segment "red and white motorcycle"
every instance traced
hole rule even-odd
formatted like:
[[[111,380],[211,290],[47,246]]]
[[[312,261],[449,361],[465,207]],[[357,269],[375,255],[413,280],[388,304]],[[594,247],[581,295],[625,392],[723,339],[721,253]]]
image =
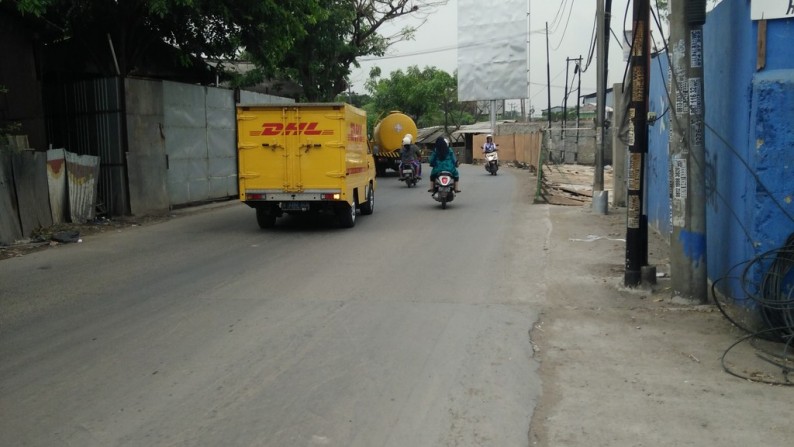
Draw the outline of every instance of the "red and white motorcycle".
[[[435,179],[432,196],[436,201],[441,203],[442,209],[445,209],[448,203],[453,201],[455,197],[454,187],[455,183],[451,173],[446,171],[441,171]]]

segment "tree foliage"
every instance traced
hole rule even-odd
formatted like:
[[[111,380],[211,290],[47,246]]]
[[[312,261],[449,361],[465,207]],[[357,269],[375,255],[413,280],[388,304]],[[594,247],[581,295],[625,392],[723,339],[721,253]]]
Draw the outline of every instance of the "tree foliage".
[[[384,55],[390,45],[412,37],[415,28],[405,27],[389,35],[381,35],[384,25],[404,16],[424,18],[449,0],[249,0],[17,0],[16,9],[39,25],[44,37],[43,42],[77,42],[92,61],[106,75],[116,74],[116,61],[123,76],[134,72],[136,68],[155,46],[166,42],[179,50],[176,54],[183,66],[199,58],[222,60],[237,60],[243,54],[257,67],[254,72],[237,78],[238,84],[253,83],[275,76],[298,83],[302,88],[302,98],[314,101],[331,100],[347,88],[347,78],[361,56]],[[115,60],[109,51],[108,38],[112,42]]]
[[[286,58],[284,74],[298,83],[303,87],[305,98],[313,101],[330,100],[347,88],[347,80],[352,66],[357,66],[357,58],[368,55],[383,56],[389,46],[399,41],[412,38],[415,28],[406,27],[391,35],[383,36],[378,32],[384,24],[409,14],[421,18],[425,17],[447,1],[387,0],[320,0],[321,5],[326,13],[315,22],[306,27],[307,32],[304,37],[296,41]]]
[[[440,125],[453,130],[473,121],[472,115],[466,108],[470,105],[457,102],[457,77],[435,67],[426,67],[421,71],[418,66],[410,66],[405,71],[399,70],[392,72],[389,78],[380,78],[380,70],[375,68],[365,86],[372,97],[372,111],[378,114],[386,113],[393,110],[399,110],[413,117],[419,128]]]
[[[181,62],[186,63],[192,58],[235,59],[243,47],[256,56],[265,73],[274,73],[294,41],[305,36],[306,26],[316,21],[322,13],[318,0],[291,0],[288,6],[276,0],[18,0],[17,4],[18,12],[32,17],[46,33],[45,43],[68,40],[79,42],[98,65],[110,72],[112,67],[108,55],[108,36],[112,39],[121,74],[130,74],[155,43],[167,42],[181,51]]]

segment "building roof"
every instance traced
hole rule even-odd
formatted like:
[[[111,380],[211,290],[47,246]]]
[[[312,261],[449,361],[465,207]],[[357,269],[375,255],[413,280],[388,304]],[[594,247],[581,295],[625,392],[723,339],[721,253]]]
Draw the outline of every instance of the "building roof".
[[[485,122],[478,122],[470,125],[466,125],[462,126],[451,134],[454,136],[466,134],[480,134],[495,133],[491,126],[490,120]],[[517,120],[497,120],[496,123],[497,126],[501,124],[510,123],[515,123]]]
[[[415,142],[417,144],[427,144],[434,143],[437,138],[445,135],[444,126],[430,126],[432,127],[422,128],[417,130],[417,136]]]
[[[418,144],[434,144],[438,137],[442,137],[449,138],[453,142],[457,142],[461,141],[460,135],[453,132],[451,136],[448,136],[444,126],[433,126],[425,128],[418,129],[417,133],[418,133],[415,143]]]

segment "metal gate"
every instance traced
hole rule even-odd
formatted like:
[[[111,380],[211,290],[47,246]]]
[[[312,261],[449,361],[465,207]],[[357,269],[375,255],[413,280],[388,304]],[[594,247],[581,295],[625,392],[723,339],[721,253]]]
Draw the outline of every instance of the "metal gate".
[[[76,154],[98,156],[100,160],[100,176],[97,192],[97,214],[120,215],[128,214],[129,209],[126,180],[126,166],[124,160],[125,148],[122,123],[123,115],[122,100],[123,90],[121,78],[109,78],[64,82],[49,82],[44,84],[44,97],[45,119],[48,140],[53,148],[63,148]]]
[[[234,124],[235,108],[233,92],[229,90],[168,82],[163,82],[164,127],[167,162],[167,186],[171,205],[176,206],[236,195],[237,187],[235,128]]]

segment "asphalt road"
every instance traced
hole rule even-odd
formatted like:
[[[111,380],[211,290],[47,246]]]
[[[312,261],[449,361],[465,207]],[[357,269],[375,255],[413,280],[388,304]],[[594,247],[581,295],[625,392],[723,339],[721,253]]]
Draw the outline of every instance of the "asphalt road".
[[[543,279],[546,236],[550,229],[545,208],[530,206],[527,183],[535,179],[526,172],[505,168],[494,178],[481,167],[461,166],[463,192],[445,211],[426,193],[427,179],[411,190],[392,177],[379,178],[374,215],[358,217],[355,229],[341,229],[326,220],[285,219],[272,230],[259,230],[253,210],[237,202],[193,211],[164,222],[86,238],[83,242],[0,261],[0,445],[73,446],[526,446],[533,409],[540,389],[529,333],[545,294]]]

